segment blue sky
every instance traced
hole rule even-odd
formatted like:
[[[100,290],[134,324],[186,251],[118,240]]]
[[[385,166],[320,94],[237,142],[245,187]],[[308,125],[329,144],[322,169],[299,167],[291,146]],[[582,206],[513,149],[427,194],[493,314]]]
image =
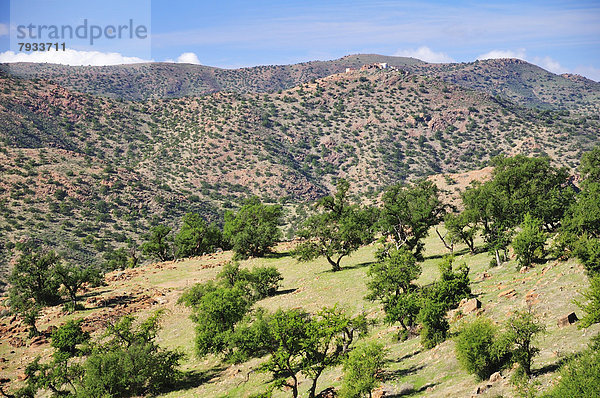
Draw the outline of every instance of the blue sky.
[[[92,47],[77,43],[72,57],[85,56],[85,51],[115,52],[122,56],[159,61],[184,61],[228,68],[266,64],[284,64],[319,59],[331,59],[354,53],[371,53],[412,56],[432,62],[468,62],[479,58],[500,57],[516,57],[528,60],[554,72],[580,73],[595,80],[600,80],[600,1],[427,1],[423,2],[383,0],[363,1],[312,0],[296,1],[209,1],[131,0],[68,3],[72,0],[12,0],[26,9],[25,14],[33,18],[37,11],[50,24],[92,15],[104,23],[136,17],[142,20],[151,16],[151,39],[147,47],[113,42],[96,45]],[[0,60],[6,61],[9,48],[8,33],[12,30],[7,0],[0,0]],[[94,62],[102,62],[101,54]],[[119,6],[111,7],[110,2]]]

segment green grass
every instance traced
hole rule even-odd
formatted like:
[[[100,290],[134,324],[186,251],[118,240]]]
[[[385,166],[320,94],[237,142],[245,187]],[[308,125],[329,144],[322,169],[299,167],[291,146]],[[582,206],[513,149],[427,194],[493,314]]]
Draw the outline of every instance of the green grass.
[[[572,301],[578,294],[578,290],[587,283],[581,266],[574,261],[560,262],[551,260],[544,264],[539,264],[523,275],[518,272],[516,262],[512,260],[500,267],[490,268],[490,258],[487,253],[469,254],[459,245],[456,263],[465,261],[470,268],[473,293],[482,303],[484,314],[500,324],[513,312],[526,307],[525,295],[532,290],[540,296],[532,308],[546,322],[548,333],[539,340],[541,352],[534,362],[534,368],[544,371],[537,377],[544,389],[548,388],[554,376],[554,368],[561,358],[570,353],[582,350],[591,336],[600,329],[595,327],[585,331],[577,329],[574,325],[560,329],[555,325],[559,317],[573,311],[580,312]],[[277,258],[253,259],[242,262],[242,266],[250,268],[260,265],[275,265],[284,277],[280,295],[263,300],[255,305],[274,311],[279,308],[301,307],[313,312],[323,307],[336,305],[352,313],[365,312],[371,319],[382,320],[383,313],[377,304],[365,300],[368,265],[375,260],[376,245],[371,245],[360,249],[350,257],[343,260],[344,270],[333,273],[324,258],[302,264],[286,254]],[[423,350],[417,337],[401,343],[395,339],[397,325],[383,325],[380,321],[367,338],[384,342],[389,351],[385,379],[386,384],[401,386],[412,385],[414,396],[462,397],[471,395],[477,386],[475,379],[460,368],[454,353],[454,344],[451,339],[431,350]],[[264,390],[268,375],[253,373],[252,370],[261,360],[229,367],[224,366],[215,358],[200,360],[193,356],[194,327],[185,308],[176,307],[165,317],[161,343],[171,347],[180,347],[189,355],[184,368],[205,371],[218,369],[213,378],[197,386],[165,394],[164,397],[183,397],[210,396],[245,397]],[[437,265],[447,251],[433,232],[426,240],[425,260],[422,264],[423,273],[418,282],[422,284],[432,283],[439,276]],[[341,368],[329,369],[320,379],[318,389],[341,386]],[[205,280],[215,275],[216,269],[194,271],[191,263],[180,263],[182,274],[195,280]],[[514,396],[514,389],[505,381],[496,384],[489,392],[505,396]],[[159,272],[148,279],[160,286],[166,286],[168,281],[178,279],[169,271],[165,271],[165,280]],[[499,292],[515,288],[516,296],[512,298],[497,297]],[[458,325],[476,315],[470,315],[453,323],[451,331],[455,332]],[[306,393],[309,384],[304,380],[300,385],[301,395]],[[281,391],[274,393],[274,397],[288,397],[290,392]],[[491,275],[489,279],[479,280],[484,271]],[[542,277],[542,269],[549,268]]]
[[[268,258],[243,260],[240,265],[247,268],[266,265],[276,266],[284,277],[280,293],[255,304],[272,312],[280,308],[303,308],[314,313],[325,306],[338,306],[353,314],[363,312],[378,323],[366,338],[383,342],[388,350],[386,367],[382,383],[411,390],[414,397],[469,397],[478,385],[474,378],[461,369],[455,357],[452,338],[431,350],[423,350],[418,337],[401,342],[396,339],[398,326],[382,324],[383,313],[379,305],[365,300],[368,265],[375,260],[376,244],[361,248],[351,256],[342,260],[343,271],[333,273],[324,258],[302,264],[287,254],[289,245],[280,245],[277,255]],[[537,265],[524,274],[518,272],[516,262],[512,260],[500,267],[490,267],[490,257],[487,253],[469,254],[460,245],[456,250],[456,264],[465,261],[470,268],[472,293],[482,302],[483,314],[498,323],[503,323],[512,312],[526,308],[525,296],[529,291],[539,295],[532,308],[547,326],[547,333],[539,339],[540,355],[535,358],[533,367],[542,389],[547,389],[554,380],[557,364],[569,354],[584,349],[591,336],[600,331],[600,324],[583,331],[573,325],[559,329],[556,323],[559,317],[574,311],[581,316],[581,312],[573,302],[587,282],[582,266],[575,261],[560,262],[553,260]],[[183,261],[147,265],[131,271],[133,275],[131,279],[120,280],[94,291],[103,297],[141,292],[150,296],[162,295],[168,302],[138,312],[137,316],[142,319],[159,307],[165,310],[158,342],[164,347],[181,349],[187,355],[182,367],[188,374],[186,382],[179,390],[162,395],[166,398],[219,397],[246,397],[265,390],[270,375],[252,372],[262,360],[258,358],[243,364],[228,366],[215,357],[197,358],[194,353],[195,324],[189,319],[189,308],[175,304],[182,292],[193,284],[215,278],[223,263],[231,259],[232,253],[226,252]],[[447,251],[433,231],[427,239],[419,284],[430,284],[439,277],[438,265]],[[18,369],[38,355],[50,356],[49,347],[41,346],[36,351],[29,347],[13,349],[7,344],[0,344],[0,355],[9,359],[10,366],[2,371],[14,376],[19,373]],[[42,330],[49,325],[62,323],[65,319],[82,317],[105,309],[87,309],[64,317],[56,308],[45,315],[40,324]],[[340,367],[326,370],[319,380],[318,391],[331,386],[340,388],[342,372]],[[495,383],[487,395],[515,396],[514,388],[506,381]],[[477,316],[472,314],[451,322],[451,333],[455,333],[459,325]],[[499,292],[515,288],[516,297],[498,297]],[[310,383],[301,379],[300,388],[301,396],[305,395]],[[273,397],[289,397],[289,391],[276,391]],[[489,279],[481,279],[484,272],[490,275]]]

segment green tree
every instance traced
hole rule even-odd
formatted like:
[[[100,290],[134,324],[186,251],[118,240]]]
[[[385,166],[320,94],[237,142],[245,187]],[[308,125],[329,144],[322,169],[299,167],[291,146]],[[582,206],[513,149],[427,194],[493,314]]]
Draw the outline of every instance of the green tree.
[[[155,394],[165,388],[172,385],[181,379],[181,373],[177,368],[183,356],[182,352],[163,349],[155,343],[159,325],[160,312],[157,312],[134,329],[133,324],[135,319],[131,316],[126,316],[108,327],[104,341],[94,346],[92,351],[84,364],[85,373],[82,381],[81,396],[90,397],[126,397],[137,396],[148,393]]]
[[[61,285],[60,291],[62,295],[66,295],[68,299],[68,302],[65,306],[71,313],[77,309],[77,292],[84,284],[88,283],[93,286],[99,286],[103,281],[103,276],[99,269],[92,266],[86,267],[58,262],[55,266],[53,271],[57,279]]]
[[[600,274],[596,274],[589,277],[590,287],[581,294],[585,301],[581,302],[581,301],[576,302],[577,304],[585,313],[580,322],[580,327],[586,328],[596,323],[600,323]]]
[[[492,174],[492,179],[484,183],[476,183],[462,194],[462,200],[466,211],[475,213],[482,228],[483,236],[488,249],[495,257],[498,266],[504,261],[499,252],[504,252],[504,259],[506,259],[507,248],[510,243],[513,229],[522,222],[525,214],[530,213],[532,217],[541,220],[543,228],[548,231],[553,230],[560,225],[562,218],[574,199],[574,191],[568,182],[568,171],[564,168],[556,168],[551,165],[549,158],[531,158],[520,155],[508,158],[500,156],[493,159],[494,170]]]
[[[520,226],[520,230],[513,239],[512,244],[520,266],[529,267],[533,261],[542,257],[546,240],[546,235],[542,230],[542,222],[527,213],[525,216],[523,221]]]
[[[306,240],[297,246],[293,253],[300,261],[309,261],[321,256],[325,256],[334,271],[341,270],[340,262],[342,258],[349,255],[362,245],[371,242],[373,238],[372,224],[373,216],[371,210],[362,210],[358,206],[349,204],[348,196],[349,184],[345,179],[339,179],[335,195],[322,198],[316,203],[316,207],[320,212],[309,217],[302,228],[297,234]]]
[[[230,341],[234,350],[230,351],[231,355],[239,361],[256,356],[269,355],[268,359],[259,367],[259,371],[271,373],[274,378],[270,389],[278,389],[286,386],[291,389],[293,397],[298,397],[298,381],[300,373],[310,379],[311,383],[308,393],[309,398],[315,397],[318,380],[325,369],[340,364],[347,355],[354,341],[367,331],[368,324],[364,316],[350,317],[335,308],[324,308],[313,316],[301,309],[279,310],[270,316],[260,312],[250,324],[242,324],[238,326]]]
[[[30,337],[39,334],[35,324],[40,310],[43,306],[54,305],[60,302],[59,288],[60,283],[55,274],[54,269],[61,259],[52,251],[27,251],[22,253],[14,267],[9,277],[9,281],[11,285],[9,292],[10,301],[12,310],[22,316],[25,322],[30,328]]]
[[[583,154],[580,161],[580,166],[579,168],[582,179],[585,183],[600,183],[600,145],[596,145],[593,149]]]
[[[182,220],[183,224],[179,232],[175,237],[175,244],[177,248],[177,257],[189,257],[201,255],[207,253],[214,252],[217,248],[222,246],[222,232],[215,223],[209,224],[198,214],[194,213],[187,213]]]
[[[144,254],[156,258],[161,261],[167,261],[173,259],[172,236],[170,236],[171,228],[164,225],[160,224],[151,228],[150,234],[147,238],[146,242],[143,243],[142,250]]]
[[[471,254],[475,254],[476,249],[474,241],[478,231],[477,218],[476,214],[472,211],[466,210],[458,214],[448,213],[444,219],[444,224],[450,235],[450,237],[453,241],[465,243],[468,247]]]
[[[283,212],[281,205],[266,205],[262,203],[258,197],[252,197],[246,201],[236,214],[230,211],[225,213],[225,221],[223,235],[230,242],[237,257],[244,258],[249,256],[260,257],[268,253],[276,242],[281,239],[282,234],[278,227],[280,223]]]
[[[334,308],[324,308],[311,318],[307,325],[307,332],[308,340],[304,343],[305,348],[304,361],[302,373],[311,380],[308,397],[315,398],[318,379],[325,369],[338,365],[347,355],[353,342],[359,337],[366,334],[368,325],[365,317],[361,315],[353,318],[348,316],[343,312]]]
[[[416,319],[419,309],[417,286],[412,283],[421,275],[421,266],[417,263],[413,254],[405,248],[390,250],[388,255],[371,265],[367,273],[370,279],[367,283],[369,294],[365,297],[372,301],[381,301],[385,314],[385,319],[388,324],[399,322],[405,331],[412,327]]]
[[[455,351],[459,362],[468,373],[475,374],[479,380],[487,380],[492,373],[500,370],[509,364],[510,360],[510,352],[505,339],[500,338],[500,333],[498,329],[489,319],[481,317],[463,326],[460,330],[456,339]]]
[[[469,274],[469,269],[465,263],[461,263],[454,271],[454,260],[453,256],[446,256],[438,266],[440,273],[440,279],[426,290],[426,295],[437,303],[441,303],[448,310],[452,308],[456,308],[461,300],[470,296],[471,292]]]
[[[583,183],[583,188],[567,215],[565,217],[561,231],[561,239],[565,244],[566,248],[570,248],[583,264],[589,272],[600,272],[600,183],[594,182]]]
[[[49,391],[55,396],[77,396],[84,371],[80,361],[74,361],[73,359],[84,355],[87,351],[86,346],[90,339],[90,335],[81,329],[82,320],[69,320],[53,333],[51,339],[51,346],[55,349],[50,362],[42,363],[39,356],[25,368],[26,385],[16,392],[16,397],[37,397],[39,391]]]
[[[519,363],[521,369],[528,378],[531,374],[531,364],[533,359],[539,352],[539,348],[534,345],[534,340],[540,334],[545,332],[545,326],[535,316],[531,311],[518,311],[508,321],[506,326],[507,330],[504,337],[511,347],[512,356],[514,361]]]
[[[427,349],[432,348],[446,340],[449,328],[449,324],[446,318],[447,308],[445,304],[428,297],[425,297],[422,302],[420,310],[417,316],[417,321],[422,325],[421,334],[421,344]]]
[[[192,319],[196,324],[196,352],[199,357],[203,357],[209,354],[225,354],[229,344],[229,340],[236,324],[242,320],[249,311],[253,301],[247,290],[238,284],[233,287],[220,286],[210,283],[199,285],[182,297],[182,301],[192,307]]]
[[[483,237],[488,251],[493,254],[497,265],[500,266],[507,256],[507,248],[510,242],[512,224],[508,216],[511,211],[511,204],[507,197],[490,182],[483,184],[474,181],[473,185],[461,194],[463,203],[466,211],[477,215],[478,221],[482,228]],[[505,253],[501,258],[501,252]]]
[[[440,200],[437,185],[424,179],[409,186],[401,184],[390,186],[383,195],[383,203],[380,216],[380,228],[384,237],[390,237],[393,241],[396,248],[405,247],[409,250],[414,252],[419,259],[424,245],[422,241],[426,236],[430,227],[439,224],[445,212],[445,208]]]
[[[344,362],[343,366],[344,372],[343,386],[340,395],[345,398],[358,398],[366,396],[370,397],[373,390],[377,385],[377,374],[383,370],[386,351],[382,343],[372,342],[360,345],[350,352],[349,356]]]

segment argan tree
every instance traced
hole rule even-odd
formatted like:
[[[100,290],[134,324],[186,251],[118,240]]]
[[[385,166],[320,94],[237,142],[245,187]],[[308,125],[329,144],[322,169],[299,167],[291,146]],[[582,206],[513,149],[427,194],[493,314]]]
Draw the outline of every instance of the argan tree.
[[[52,251],[27,251],[22,253],[14,267],[9,277],[9,281],[11,285],[9,294],[12,311],[18,313],[30,328],[30,335],[33,336],[39,333],[36,327],[36,321],[39,315],[40,309],[45,306],[58,304],[60,301],[60,296],[59,292],[60,282],[57,278],[54,269],[61,259]]]
[[[400,184],[389,187],[384,193],[379,225],[383,236],[391,238],[396,249],[404,247],[413,252],[419,259],[424,246],[423,240],[427,235],[429,228],[439,223],[445,212],[445,208],[440,200],[437,186],[432,182],[425,180],[421,180],[412,185],[406,185]]]
[[[258,197],[252,197],[246,201],[242,207],[236,213],[229,211],[225,213],[225,221],[223,234],[225,239],[229,241],[238,258],[246,258],[249,256],[259,257],[263,256],[269,252],[274,244],[281,239],[282,234],[279,228],[279,226],[283,212],[281,205],[267,205],[262,203]]]
[[[341,270],[340,262],[342,258],[348,256],[362,245],[371,242],[373,238],[373,213],[369,210],[364,210],[355,205],[350,204],[348,197],[349,183],[343,179],[339,179],[337,186],[337,192],[332,196],[327,196],[319,200],[316,204],[317,213],[309,217],[302,228],[297,234],[306,240],[298,245],[293,254],[301,261],[308,261],[324,255],[334,271]]]

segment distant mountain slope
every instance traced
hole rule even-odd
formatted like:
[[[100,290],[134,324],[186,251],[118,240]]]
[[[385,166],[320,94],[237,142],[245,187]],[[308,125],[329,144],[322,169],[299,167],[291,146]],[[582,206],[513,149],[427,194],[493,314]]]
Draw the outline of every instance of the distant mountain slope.
[[[31,235],[72,256],[92,263],[113,247],[140,240],[153,223],[164,222],[175,227],[185,211],[196,211],[215,221],[223,210],[234,208],[239,200],[253,194],[288,203],[304,203],[326,194],[340,176],[351,180],[354,194],[374,198],[385,185],[434,174],[467,171],[484,166],[489,158],[500,153],[549,154],[560,164],[574,168],[582,150],[598,142],[599,114],[583,115],[568,111],[539,111],[434,78],[388,69],[336,74],[277,93],[234,93],[220,92],[204,96],[130,102],[78,93],[51,82],[26,80],[0,73],[0,233],[5,241],[15,241]]]
[[[520,104],[533,107],[566,109],[589,112],[597,112],[600,101],[600,83],[575,75],[556,75],[528,62],[516,59],[493,59],[468,63],[446,64],[422,64],[408,67],[412,72],[441,79],[445,81],[488,93],[494,96],[498,95]]]
[[[309,81],[345,71],[346,68],[358,68],[366,64],[386,62],[390,65],[400,67],[419,64],[424,62],[411,58],[361,54],[330,61],[314,61],[290,65],[274,65],[235,69],[225,69],[201,65],[162,63],[153,63],[110,66],[69,66],[53,64],[36,64],[30,63],[2,64],[2,69],[16,76],[32,79],[48,79],[73,90],[105,96],[136,100],[154,98],[175,98],[187,96],[196,96],[219,91],[228,91],[244,93],[251,92],[272,92],[290,88]]]
[[[31,79],[45,79],[53,81],[72,90],[111,97],[132,100],[140,100],[154,98],[174,98],[203,95],[219,91],[246,93],[276,92],[334,74],[344,72],[346,68],[358,69],[364,65],[384,62],[415,74],[436,78],[468,88],[484,92],[493,96],[499,96],[524,106],[551,109],[565,109],[588,113],[599,112],[598,105],[600,101],[600,83],[575,75],[555,75],[535,65],[516,59],[490,60],[451,64],[428,64],[412,58],[384,56],[371,54],[357,54],[330,61],[313,61],[299,64],[262,66],[237,69],[224,69],[198,65],[158,63],[95,67],[21,63],[17,64],[1,64],[0,68],[14,75]]]

